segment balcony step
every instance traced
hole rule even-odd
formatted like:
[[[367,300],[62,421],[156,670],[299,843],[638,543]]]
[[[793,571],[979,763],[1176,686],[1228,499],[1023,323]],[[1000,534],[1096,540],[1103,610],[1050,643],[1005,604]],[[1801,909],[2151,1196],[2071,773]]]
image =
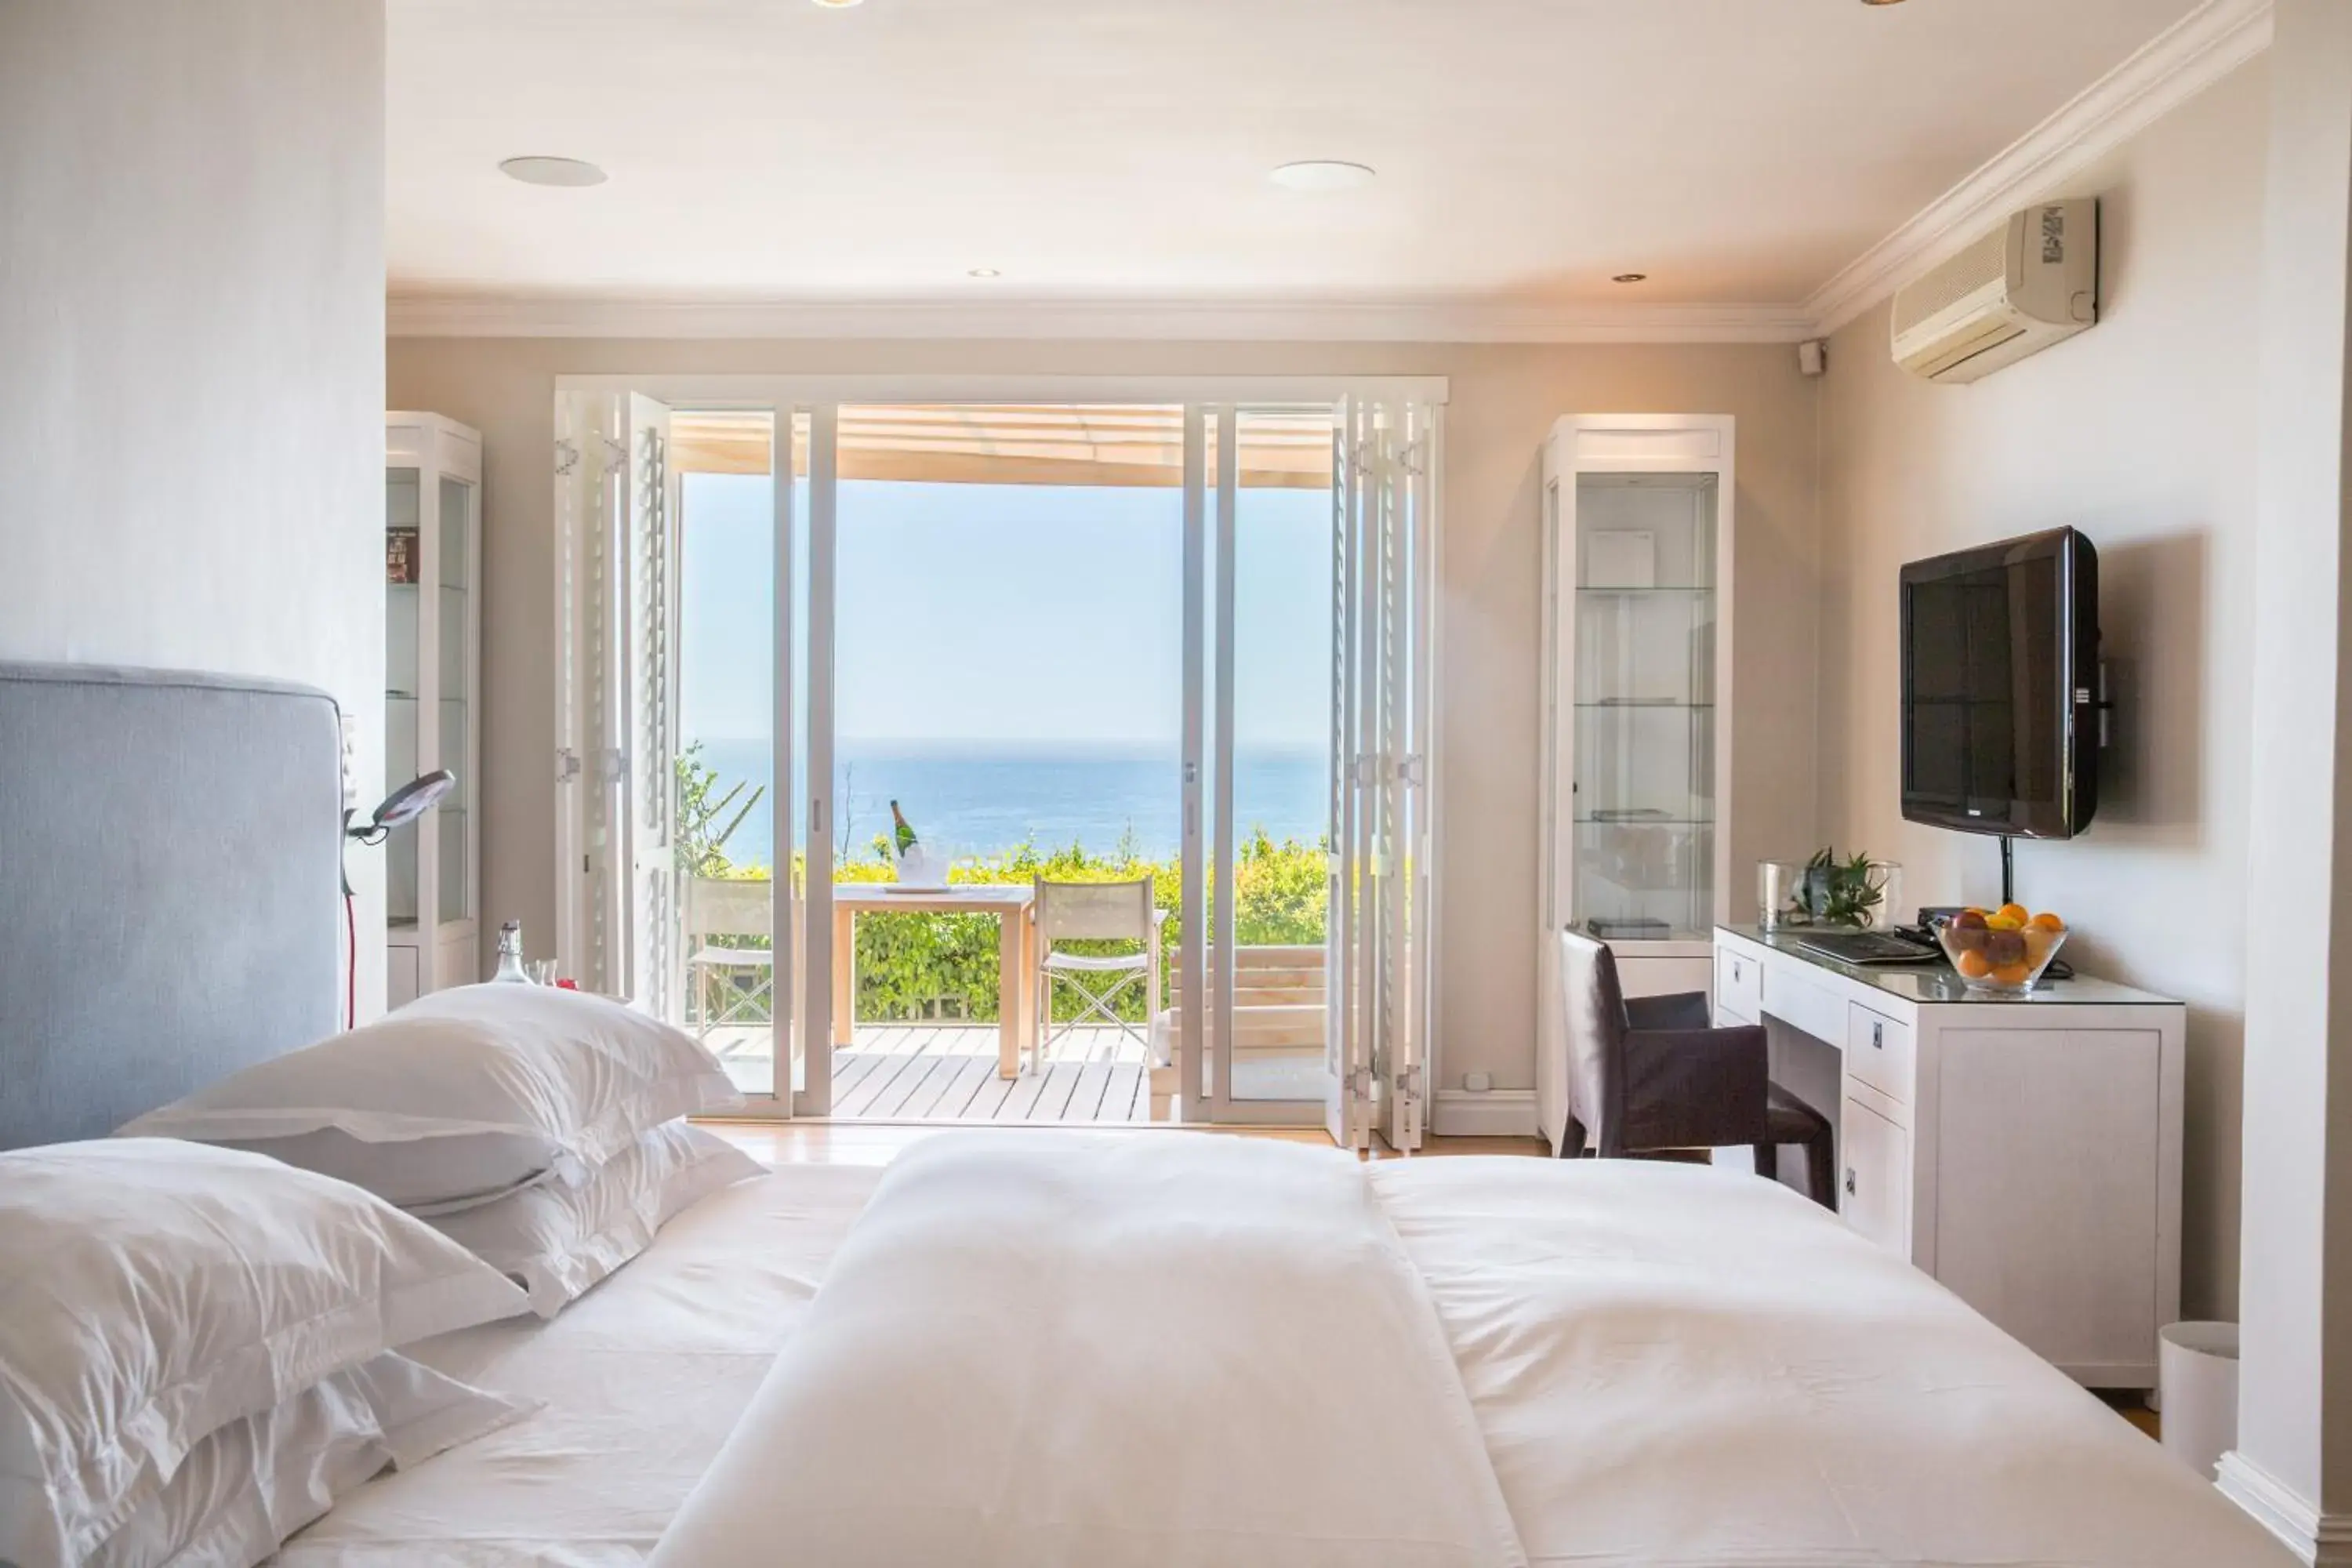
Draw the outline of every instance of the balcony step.
[[[1237,1052],[1285,1052],[1303,1048],[1321,1049],[1325,1039],[1326,1010],[1319,1003],[1311,1005],[1289,1005],[1235,1009],[1234,1046]],[[1181,1006],[1165,1010],[1160,1025],[1171,1037],[1182,1028]]]
[[[1236,1008],[1251,1009],[1272,1006],[1320,1005],[1326,995],[1325,951],[1318,945],[1247,946],[1235,949],[1234,993]],[[1181,951],[1167,959],[1171,1000],[1181,1005],[1182,994]]]
[[[1326,965],[1326,949],[1318,944],[1292,944],[1288,945],[1244,945],[1235,948],[1235,966],[1240,970],[1265,968],[1311,970],[1320,972]],[[1166,954],[1165,963],[1172,970],[1181,964],[1181,948],[1171,946]]]

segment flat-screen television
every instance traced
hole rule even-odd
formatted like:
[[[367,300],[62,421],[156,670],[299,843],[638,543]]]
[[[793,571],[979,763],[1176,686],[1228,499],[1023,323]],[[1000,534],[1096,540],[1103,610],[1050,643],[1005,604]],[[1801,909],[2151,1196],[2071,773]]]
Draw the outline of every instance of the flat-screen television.
[[[1907,819],[1965,831],[2042,838],[2067,838],[2088,826],[2096,806],[2098,604],[2096,552],[2089,541],[2068,527],[1910,563],[1900,570],[1902,812]]]

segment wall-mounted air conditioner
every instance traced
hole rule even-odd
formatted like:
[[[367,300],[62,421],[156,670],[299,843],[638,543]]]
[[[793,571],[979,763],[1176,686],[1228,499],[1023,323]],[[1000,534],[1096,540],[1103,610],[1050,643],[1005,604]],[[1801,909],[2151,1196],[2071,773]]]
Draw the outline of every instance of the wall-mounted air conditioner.
[[[1895,362],[1914,374],[1937,382],[1971,382],[2083,331],[2097,320],[2098,208],[2095,198],[2042,204],[2024,209],[1895,295],[1891,317]]]

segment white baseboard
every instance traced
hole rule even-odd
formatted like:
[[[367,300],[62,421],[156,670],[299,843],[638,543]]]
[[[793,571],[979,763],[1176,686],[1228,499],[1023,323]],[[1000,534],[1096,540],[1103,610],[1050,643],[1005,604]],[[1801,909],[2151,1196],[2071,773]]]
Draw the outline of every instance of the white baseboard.
[[[2217,1489],[2269,1530],[2312,1568],[2352,1568],[2352,1515],[2327,1515],[2262,1466],[2234,1450],[2225,1453],[2217,1466]]]
[[[1492,1090],[1439,1089],[1435,1095],[1431,1127],[1433,1136],[1486,1136],[1532,1137],[1539,1135],[1535,1094],[1532,1089],[1496,1089]]]

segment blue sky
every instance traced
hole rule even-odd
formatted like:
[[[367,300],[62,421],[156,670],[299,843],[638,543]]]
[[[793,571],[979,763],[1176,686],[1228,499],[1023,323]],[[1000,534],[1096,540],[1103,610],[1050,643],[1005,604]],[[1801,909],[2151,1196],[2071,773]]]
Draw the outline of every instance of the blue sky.
[[[850,480],[840,485],[838,728],[844,737],[887,741],[1102,744],[1173,749],[1181,722],[1181,490],[1171,489],[1003,486]],[[1244,745],[1321,745],[1328,731],[1329,502],[1328,491],[1255,489],[1241,492],[1236,599],[1236,741]],[[772,496],[767,477],[690,475],[686,490],[682,723],[687,739],[761,739],[771,730]]]

